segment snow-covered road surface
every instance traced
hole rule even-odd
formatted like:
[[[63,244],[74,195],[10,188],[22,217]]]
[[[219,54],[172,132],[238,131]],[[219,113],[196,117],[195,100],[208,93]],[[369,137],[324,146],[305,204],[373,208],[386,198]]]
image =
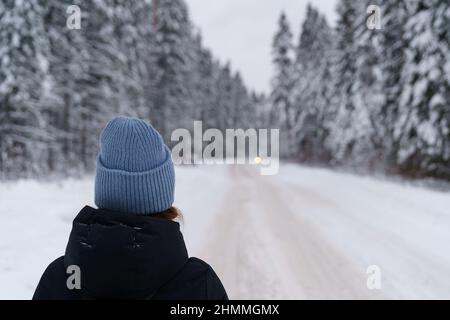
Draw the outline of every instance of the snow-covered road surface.
[[[232,168],[233,186],[226,197],[221,215],[216,221],[216,225],[212,230],[220,230],[215,236],[213,242],[205,248],[204,258],[212,263],[222,277],[231,297],[247,299],[265,299],[278,298],[282,299],[329,298],[370,298],[381,297],[375,292],[367,290],[364,275],[336,245],[322,236],[316,226],[303,215],[308,213],[304,210],[306,202],[319,206],[323,205],[326,200],[315,194],[306,193],[291,186],[295,196],[303,199],[302,203],[282,197],[284,192],[291,192],[286,188],[278,185],[270,178],[256,175],[248,168]],[[285,201],[293,201],[292,206]]]
[[[221,275],[231,297],[255,299],[262,298],[316,299],[450,298],[450,197],[448,193],[437,192],[322,170],[286,166],[277,178],[260,176],[253,168],[237,167],[230,169],[233,183],[225,199],[222,211],[213,230],[218,230],[211,245],[204,246],[204,257],[211,262]],[[371,290],[367,289],[368,267],[375,265],[381,269],[381,290]]]
[[[204,259],[212,265],[221,278],[231,299],[304,299],[323,298],[327,299],[434,298],[450,298],[450,194],[319,169],[305,168],[293,165],[284,165],[276,176],[261,176],[257,167],[241,166],[208,166],[193,168],[177,168],[176,204],[184,213],[183,230],[190,254]],[[92,178],[69,180],[59,184],[51,183],[22,182],[0,186],[0,298],[29,299],[42,272],[51,259],[63,254],[72,219],[83,205],[92,203]],[[369,290],[366,285],[367,277],[366,270],[373,264],[381,269],[381,290]]]

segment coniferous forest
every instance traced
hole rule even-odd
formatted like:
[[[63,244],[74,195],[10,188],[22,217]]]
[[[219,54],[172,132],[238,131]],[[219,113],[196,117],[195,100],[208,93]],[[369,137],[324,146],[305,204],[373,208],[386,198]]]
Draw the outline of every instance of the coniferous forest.
[[[286,13],[280,16],[278,27],[273,43],[273,60],[276,72],[273,81],[273,90],[271,94],[272,116],[280,125],[287,143],[281,145],[285,157],[311,164],[345,168],[361,171],[374,171],[386,174],[398,174],[414,178],[430,177],[450,180],[450,2],[443,0],[422,0],[400,1],[396,0],[366,1],[340,0],[337,5],[338,20],[335,28],[330,27],[324,16],[313,7],[309,5],[298,41],[294,41]],[[366,23],[368,16],[366,10],[370,4],[378,4],[381,9],[381,29],[369,29]]]
[[[150,120],[168,142],[172,130],[176,128],[192,128],[192,120],[203,120],[205,126],[222,129],[242,126],[255,121],[254,105],[261,103],[261,97],[247,90],[239,73],[232,70],[230,64],[220,64],[208,49],[203,46],[201,35],[196,30],[189,18],[187,4],[182,0],[135,1],[119,0],[74,1],[70,0],[33,0],[27,1],[5,0],[0,3],[0,173],[2,178],[42,177],[50,173],[75,174],[93,171],[98,150],[98,133],[113,115],[136,116]],[[67,8],[74,4],[81,8],[82,18],[81,30],[66,29]]]
[[[281,128],[280,150],[285,159],[308,164],[400,175],[412,178],[429,177],[450,180],[450,4],[447,0],[363,1],[340,0],[337,6],[338,20],[334,26],[310,4],[298,38],[294,40],[288,12],[281,14],[272,46],[274,72],[271,92],[267,95],[249,90],[239,74],[229,63],[221,63],[203,43],[201,34],[190,19],[187,4],[182,0],[94,0],[2,0],[0,8],[0,179],[45,177],[50,174],[75,175],[91,172],[94,168],[100,130],[113,115],[129,115],[148,119],[168,141],[173,130],[180,127],[191,129],[193,120],[202,120],[205,128]],[[66,29],[67,7],[76,4],[82,9],[82,26],[80,30]],[[382,28],[373,30],[367,27],[367,6],[374,3],[382,8]]]

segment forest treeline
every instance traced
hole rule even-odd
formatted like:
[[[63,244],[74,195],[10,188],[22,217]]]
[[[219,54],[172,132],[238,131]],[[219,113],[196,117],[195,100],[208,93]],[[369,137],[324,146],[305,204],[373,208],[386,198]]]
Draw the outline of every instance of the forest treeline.
[[[332,28],[322,14],[309,4],[301,30],[299,40],[294,42],[287,16],[283,13],[279,20],[278,29],[273,42],[273,59],[275,70],[271,97],[273,121],[279,123],[287,143],[282,144],[284,156],[299,161],[317,165],[345,167],[354,170],[367,170],[418,178],[429,177],[450,180],[450,2],[445,0],[391,0],[369,1],[339,0],[337,6],[337,23]],[[381,29],[368,28],[367,21],[375,12],[368,10],[369,5],[378,5],[381,19]]]
[[[92,171],[97,153],[99,132],[114,115],[137,116],[149,120],[161,133],[168,142],[174,128],[192,128],[193,120],[203,120],[203,126],[222,129],[247,126],[256,122],[258,117],[255,106],[260,104],[264,97],[246,89],[239,73],[232,70],[229,64],[221,64],[203,44],[200,33],[190,20],[187,6],[184,0],[97,0],[93,1],[71,0],[5,0],[0,3],[0,176],[5,179],[46,176],[50,173],[75,174]],[[67,28],[68,7],[77,4],[81,13],[81,26],[80,30]]]
[[[201,34],[190,19],[187,5],[184,0],[26,0],[2,0],[0,8],[0,179],[43,177],[53,174],[69,175],[91,172],[94,168],[100,130],[112,116],[120,114],[148,119],[169,142],[171,132],[177,128],[192,128],[193,120],[202,120],[204,128],[281,128],[280,152],[284,158],[307,164],[397,174],[415,178],[428,177],[450,180],[450,3],[445,0],[379,0],[369,1],[339,0],[337,4],[337,21],[332,26],[317,9],[308,4],[298,40],[294,40],[288,18],[289,12],[281,14],[272,46],[274,73],[271,92],[267,97],[248,89],[238,72],[233,71],[230,65],[218,61],[202,42]],[[69,5],[78,5],[81,10],[81,30],[71,30],[66,27]],[[368,28],[368,5],[379,5],[381,16],[381,30]]]

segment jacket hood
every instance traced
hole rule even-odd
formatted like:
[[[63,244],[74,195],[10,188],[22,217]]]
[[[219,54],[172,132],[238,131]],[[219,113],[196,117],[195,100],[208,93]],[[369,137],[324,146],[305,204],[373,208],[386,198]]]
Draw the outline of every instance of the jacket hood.
[[[150,297],[181,270],[188,260],[187,250],[178,223],[148,216],[139,216],[88,207],[83,208],[73,222],[73,226],[65,253],[64,263],[66,268],[71,265],[79,266],[81,273],[81,293],[83,297],[98,299],[142,299]]]

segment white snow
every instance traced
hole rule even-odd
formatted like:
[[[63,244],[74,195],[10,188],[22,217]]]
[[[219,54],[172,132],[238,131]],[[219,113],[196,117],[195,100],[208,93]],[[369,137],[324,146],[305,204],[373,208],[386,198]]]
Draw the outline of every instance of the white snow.
[[[328,298],[367,298],[371,299],[388,298],[450,298],[450,252],[447,247],[450,242],[450,197],[448,193],[424,189],[407,185],[323,170],[290,165],[283,165],[278,176],[260,177],[258,168],[241,166],[206,166],[177,168],[176,205],[184,214],[183,232],[191,255],[198,256],[211,264],[221,278],[231,298],[291,299]],[[63,254],[73,218],[84,205],[93,205],[93,181],[91,176],[80,180],[71,179],[61,182],[41,183],[30,181],[0,184],[0,299],[30,299],[44,269],[52,260]],[[381,268],[381,290],[368,290],[366,286],[366,270],[372,264]]]
[[[313,170],[288,165],[282,175],[285,191],[285,200],[293,209],[303,207],[302,217],[308,220],[317,227],[321,234],[331,242],[351,259],[363,274],[369,265],[378,265],[382,272],[382,294],[387,298],[406,298],[410,299],[425,298],[450,298],[450,252],[447,247],[450,242],[450,193],[433,191],[411,186],[345,174],[335,173],[325,170]],[[295,189],[290,189],[289,184],[306,191],[311,196],[319,196],[322,200],[319,206],[317,201],[302,201],[301,197],[295,197]]]
[[[0,183],[0,299],[30,299],[43,272],[49,263],[64,253],[71,227],[72,220],[85,205],[94,206],[93,195],[94,188],[93,177],[87,177],[80,180],[69,179],[61,183],[40,183],[33,181],[20,181],[16,183]],[[199,170],[193,167],[177,168],[176,195],[175,206],[181,209],[184,219],[182,226],[188,248],[191,254],[195,255],[208,235],[207,227],[211,220],[216,209],[222,205],[223,190],[228,188],[228,182],[225,175],[226,171],[219,167],[206,166]]]

